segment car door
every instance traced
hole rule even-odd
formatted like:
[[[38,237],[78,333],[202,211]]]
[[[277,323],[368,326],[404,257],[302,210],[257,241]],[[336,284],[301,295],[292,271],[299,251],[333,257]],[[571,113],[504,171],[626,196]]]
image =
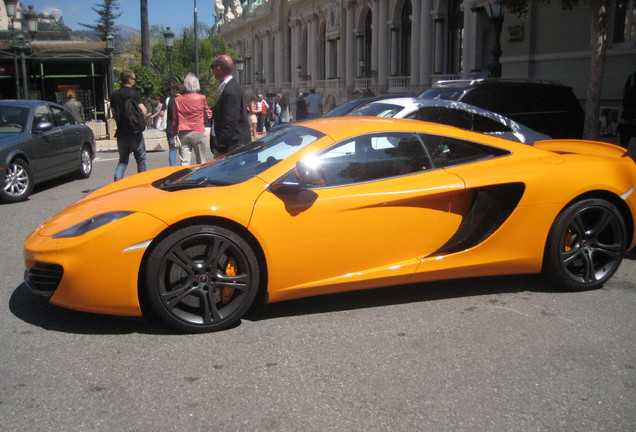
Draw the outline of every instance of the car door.
[[[33,111],[33,119],[31,127],[31,135],[33,139],[33,146],[34,152],[31,156],[33,171],[37,181],[41,181],[55,177],[63,171],[65,146],[61,128],[55,126],[51,110],[48,104],[42,104],[35,107]],[[37,126],[43,122],[49,123],[54,126],[47,130],[39,130]]]
[[[74,117],[68,110],[57,106],[50,106],[55,126],[61,131],[63,139],[63,152],[61,160],[61,169],[66,172],[71,172],[76,170],[79,166],[80,151],[82,143],[82,138],[81,129]]]
[[[417,267],[421,256],[431,253],[451,237],[461,222],[462,208],[467,206],[463,193],[464,185],[460,178],[441,169],[434,169],[423,145],[428,136],[411,133],[387,133],[359,136],[334,145],[319,155],[314,162],[320,164],[326,182],[323,186],[302,190],[299,194],[287,195],[266,191],[257,200],[249,227],[263,245],[268,268],[269,297],[271,301],[292,298],[302,295],[319,294],[337,290],[343,285],[361,288],[406,282]],[[298,180],[293,170],[278,181],[282,182]]]

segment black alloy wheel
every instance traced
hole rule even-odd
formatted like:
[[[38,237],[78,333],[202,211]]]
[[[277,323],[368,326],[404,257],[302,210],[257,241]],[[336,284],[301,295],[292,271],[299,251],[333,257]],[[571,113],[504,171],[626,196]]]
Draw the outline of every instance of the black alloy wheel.
[[[554,222],[549,235],[544,260],[543,273],[553,282],[567,290],[576,291],[595,289],[600,287],[611,278],[620,265],[626,248],[626,233],[624,219],[616,207],[609,202],[601,199],[585,199],[571,205],[562,211]]]
[[[80,156],[80,165],[78,170],[77,175],[80,179],[84,179],[89,178],[92,172],[93,166],[92,155],[91,151],[88,146],[84,145],[82,148]]]
[[[240,236],[234,232],[221,227],[204,225],[194,225],[176,231],[161,241],[149,256],[145,274],[145,295],[153,312],[168,325],[182,331],[199,333],[219,330],[229,327],[238,321],[252,304],[257,293],[259,284],[259,264],[255,254],[249,244]]]
[[[33,175],[29,166],[23,159],[16,159],[7,165],[4,173],[4,177],[0,191],[0,200],[9,203],[13,203],[26,200],[33,190],[34,184]]]

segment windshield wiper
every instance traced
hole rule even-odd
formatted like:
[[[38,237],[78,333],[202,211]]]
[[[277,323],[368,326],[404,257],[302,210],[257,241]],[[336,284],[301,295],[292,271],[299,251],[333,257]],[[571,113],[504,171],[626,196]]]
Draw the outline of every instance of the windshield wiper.
[[[161,189],[171,191],[178,190],[201,187],[210,186],[225,186],[234,184],[235,183],[224,181],[212,180],[207,177],[198,179],[182,180],[175,183],[170,183],[166,182],[161,185]]]

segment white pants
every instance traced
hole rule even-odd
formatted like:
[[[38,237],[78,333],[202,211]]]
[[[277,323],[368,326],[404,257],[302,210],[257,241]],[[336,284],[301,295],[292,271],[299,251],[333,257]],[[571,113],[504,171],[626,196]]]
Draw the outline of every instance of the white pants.
[[[182,144],[182,145],[179,149],[179,153],[182,166],[186,166],[191,165],[191,153],[194,152],[196,160],[196,164],[200,164],[207,161],[205,151],[206,147],[205,132],[185,131],[179,131],[179,138]]]

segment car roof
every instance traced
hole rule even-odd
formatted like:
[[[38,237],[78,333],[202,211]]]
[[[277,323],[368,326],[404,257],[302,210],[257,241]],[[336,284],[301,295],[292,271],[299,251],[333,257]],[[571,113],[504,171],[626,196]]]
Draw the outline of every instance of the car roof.
[[[42,104],[46,104],[56,106],[63,108],[61,105],[52,102],[40,100],[0,100],[0,106],[13,106],[18,107],[31,108]]]
[[[481,78],[477,79],[442,80],[433,84],[432,88],[463,88],[494,85],[501,86],[523,85],[542,86],[569,87],[557,81],[543,80],[506,79],[494,78]]]
[[[415,97],[403,97],[399,98],[395,98],[378,101],[369,102],[367,105],[375,103],[382,103],[399,105],[405,108],[417,108],[426,106],[459,109],[484,115],[489,117],[510,120],[508,121],[513,121],[504,116],[485,109],[462,102],[452,100],[440,99],[419,98]]]

